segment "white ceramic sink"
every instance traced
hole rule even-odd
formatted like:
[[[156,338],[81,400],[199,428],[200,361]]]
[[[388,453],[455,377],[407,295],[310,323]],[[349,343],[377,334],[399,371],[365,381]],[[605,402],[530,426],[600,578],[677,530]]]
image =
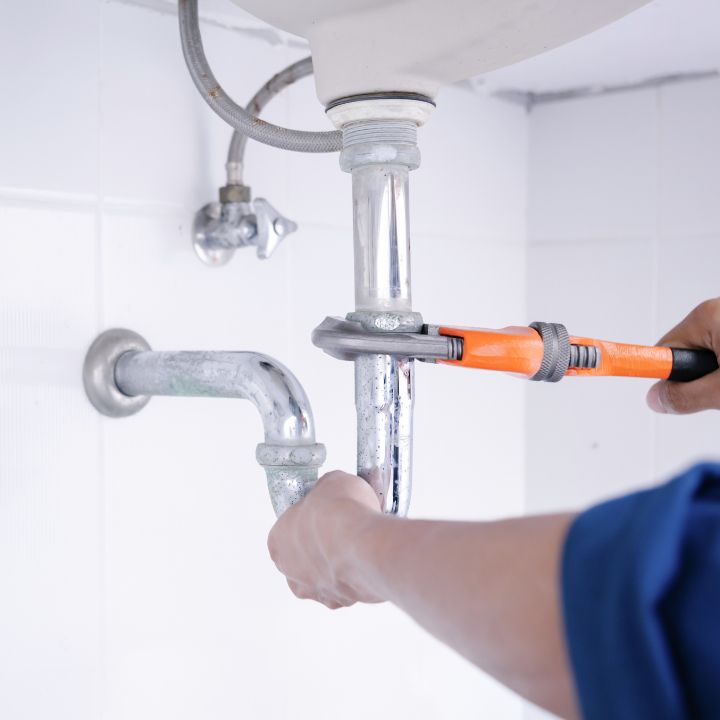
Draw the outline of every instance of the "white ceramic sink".
[[[249,12],[280,29],[308,38],[313,54],[318,95],[323,104],[350,95],[380,91],[408,91],[434,97],[441,86],[519,61],[587,34],[646,4],[650,0],[232,0]]]

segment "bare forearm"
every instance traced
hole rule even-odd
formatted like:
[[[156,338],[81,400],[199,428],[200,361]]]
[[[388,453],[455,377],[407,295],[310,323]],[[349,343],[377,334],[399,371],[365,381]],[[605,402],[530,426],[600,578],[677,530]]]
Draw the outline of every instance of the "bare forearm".
[[[491,523],[460,523],[406,520],[374,515],[346,558],[347,565],[343,572],[351,582],[363,584],[362,593],[393,602],[434,635],[503,683],[535,703],[563,717],[573,717],[576,712],[563,635],[559,583],[559,559],[566,530],[572,518],[568,515],[515,519]]]
[[[573,717],[576,712],[562,629],[559,568],[562,546],[572,516],[564,515],[515,519],[492,523],[457,523],[398,519],[380,514],[374,491],[360,478],[337,472],[324,476],[306,499],[286,512],[271,531],[268,541],[269,552],[297,597],[315,599],[334,609],[358,602],[391,601],[409,614],[428,631],[524,697],[562,716]]]

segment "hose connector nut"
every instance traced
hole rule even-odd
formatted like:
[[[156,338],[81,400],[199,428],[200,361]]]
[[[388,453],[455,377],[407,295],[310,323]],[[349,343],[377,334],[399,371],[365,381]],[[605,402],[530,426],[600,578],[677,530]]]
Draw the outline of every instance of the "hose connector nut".
[[[243,184],[228,184],[219,188],[219,203],[249,203],[251,200],[251,187]]]

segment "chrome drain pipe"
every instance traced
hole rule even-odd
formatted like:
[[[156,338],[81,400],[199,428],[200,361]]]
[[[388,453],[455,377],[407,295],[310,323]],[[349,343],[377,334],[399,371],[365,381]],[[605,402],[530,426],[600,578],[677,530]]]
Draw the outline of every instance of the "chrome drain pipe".
[[[413,114],[421,115],[433,106],[423,101],[358,100],[328,109],[328,115],[343,132],[343,149],[340,156],[341,169],[352,174],[355,286],[355,311],[347,315],[347,319],[359,322],[365,330],[372,332],[420,332],[422,317],[412,311],[409,218],[409,171],[419,166],[420,156],[416,140],[418,119],[407,116],[408,101]],[[412,480],[412,437],[414,390],[414,360],[408,357],[382,354],[361,354],[355,358],[355,398],[357,417],[357,472],[374,488],[384,512],[405,515],[409,508]]]
[[[378,333],[402,330],[419,331],[423,320],[412,311],[408,193],[409,168],[407,164],[368,161],[379,154],[360,150],[351,144],[343,152],[343,159],[352,172],[353,211],[354,225],[355,310],[347,319],[359,321],[365,329]],[[405,515],[409,508],[412,480],[412,444],[414,360],[406,357],[377,354],[359,355],[355,360],[355,398],[357,417],[357,471],[375,490],[384,512]]]
[[[92,344],[85,359],[83,378],[86,394],[97,410],[111,418],[134,414],[144,407],[152,396],[216,397],[246,399],[252,402],[259,411],[264,427],[265,442],[257,446],[256,459],[265,469],[273,508],[278,516],[302,498],[317,481],[318,469],[325,461],[325,447],[316,442],[313,416],[309,400],[301,384],[287,368],[269,356],[253,352],[154,352],[142,337],[130,330],[114,329],[102,333]]]

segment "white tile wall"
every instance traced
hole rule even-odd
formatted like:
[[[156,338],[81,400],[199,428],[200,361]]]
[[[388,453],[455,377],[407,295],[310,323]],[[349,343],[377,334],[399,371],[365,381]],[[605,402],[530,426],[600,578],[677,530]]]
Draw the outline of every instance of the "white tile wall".
[[[656,230],[658,171],[658,99],[656,91],[646,90],[629,93],[552,103],[535,108],[531,116],[529,221],[531,230],[530,241],[568,239],[580,240],[613,238],[646,237]]]
[[[717,235],[720,231],[720,206],[717,189],[720,184],[720,144],[717,140],[717,129],[720,122],[720,78],[701,82],[691,82],[665,87],[660,94],[662,126],[662,145],[660,154],[662,191],[660,211],[663,235],[673,237],[693,235]]]
[[[229,266],[211,271],[196,260],[188,241],[193,213],[217,193],[230,133],[199,100],[182,63],[174,16],[115,0],[67,1],[7,9],[0,30],[0,59],[15,70],[0,77],[2,97],[25,97],[25,103],[5,104],[0,115],[0,647],[0,717],[12,719],[132,720],[167,718],[365,718],[378,713],[398,718],[520,718],[521,702],[422,632],[389,605],[335,613],[294,599],[266,556],[265,536],[273,520],[262,473],[253,459],[262,428],[252,406],[231,401],[155,399],[136,418],[100,420],[83,396],[79,373],[86,347],[101,328],[121,325],[140,331],[158,349],[257,349],[275,355],[297,372],[313,402],[320,439],[329,447],[329,467],[353,468],[355,444],[352,367],[324,356],[309,343],[310,330],[327,314],[343,314],[352,307],[350,179],[337,168],[337,157],[296,155],[249,144],[246,177],[254,189],[301,225],[270,262],[259,263],[252,251],[240,252]],[[522,110],[451,88],[442,96],[436,116],[421,134],[426,168],[413,176],[416,307],[434,321],[494,324],[523,315],[524,293],[526,118]],[[491,517],[521,512],[523,499],[523,384],[422,365],[417,384],[416,515]],[[202,29],[217,75],[235,96],[247,99],[270,75],[305,52],[208,24]],[[273,102],[266,117],[285,125],[329,127],[307,79]],[[48,99],[58,105],[50,115],[44,108]]]
[[[94,193],[98,179],[97,148],[99,138],[99,70],[101,38],[100,26],[101,4],[96,0],[80,0],[60,3],[53,0],[40,0],[39,2],[6,4],[0,29],[0,41],[4,70],[0,75],[0,95],[3,99],[0,123],[4,136],[0,156],[0,182],[4,188],[30,188],[48,190]]]
[[[0,709],[6,718],[40,718],[52,711],[54,718],[98,718],[102,697],[102,640],[101,635],[103,528],[101,451],[98,420],[83,397],[80,374],[85,340],[96,331],[95,228],[93,213],[7,205],[0,207],[0,495],[0,669]]]
[[[525,170],[527,154],[524,113],[516,106],[485,98],[479,101],[476,95],[459,87],[447,87],[438,96],[437,107],[428,123],[420,130],[422,163],[414,178],[414,226],[444,237],[450,251],[455,237],[476,238],[480,235],[504,241],[524,242],[526,216],[525,193],[517,191],[526,184]],[[468,129],[458,133],[458,122]]]

